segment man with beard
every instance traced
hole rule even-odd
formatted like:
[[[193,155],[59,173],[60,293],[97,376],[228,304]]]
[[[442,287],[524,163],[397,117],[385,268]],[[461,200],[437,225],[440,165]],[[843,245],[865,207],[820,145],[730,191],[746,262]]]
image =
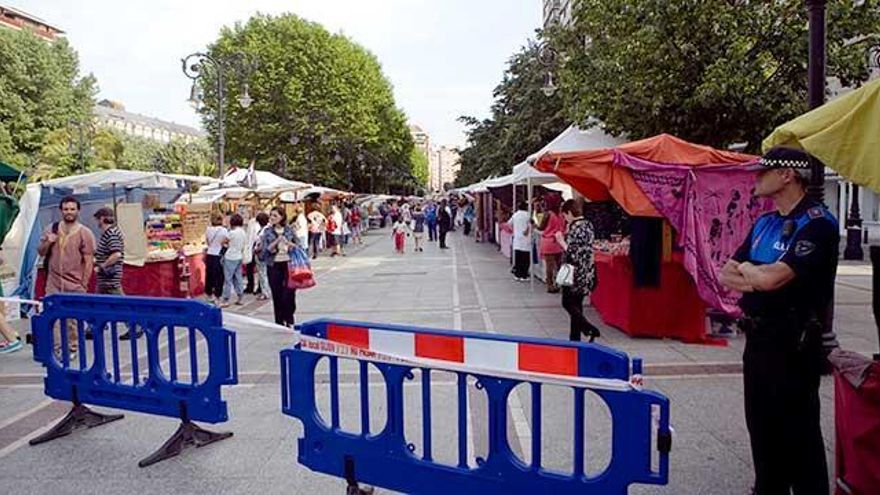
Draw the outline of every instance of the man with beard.
[[[94,257],[96,246],[95,238],[91,231],[78,221],[80,203],[74,196],[67,196],[61,200],[60,207],[62,214],[62,221],[51,224],[43,234],[37,251],[44,259],[47,273],[46,286],[46,295],[61,293],[86,293],[94,267]],[[67,345],[71,356],[77,352],[77,321],[68,318],[67,323],[68,341]],[[58,354],[61,349],[60,332],[56,329],[54,347]]]

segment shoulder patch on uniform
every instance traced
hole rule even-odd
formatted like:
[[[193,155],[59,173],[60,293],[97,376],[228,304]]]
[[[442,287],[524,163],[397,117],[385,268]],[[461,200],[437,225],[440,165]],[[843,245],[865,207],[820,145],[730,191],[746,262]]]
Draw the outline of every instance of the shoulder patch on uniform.
[[[816,245],[812,242],[808,240],[798,240],[795,245],[795,255],[799,257],[803,257],[808,255],[812,253],[816,249]]]
[[[826,215],[825,214],[824,210],[820,207],[811,207],[813,208],[809,208],[807,212],[811,220],[812,219],[822,218]]]

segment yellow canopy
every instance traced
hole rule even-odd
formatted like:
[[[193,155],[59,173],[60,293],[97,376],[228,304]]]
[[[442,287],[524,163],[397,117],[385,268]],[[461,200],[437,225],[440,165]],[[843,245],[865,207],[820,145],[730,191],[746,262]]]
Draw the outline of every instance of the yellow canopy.
[[[800,148],[816,157],[851,182],[880,192],[880,80],[876,80],[831,101],[778,127],[762,143],[764,151],[774,146],[786,146]]]

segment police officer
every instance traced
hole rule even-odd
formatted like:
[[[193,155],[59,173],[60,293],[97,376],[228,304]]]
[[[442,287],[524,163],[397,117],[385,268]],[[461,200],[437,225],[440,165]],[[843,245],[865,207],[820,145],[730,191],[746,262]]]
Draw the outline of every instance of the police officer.
[[[722,285],[744,293],[740,303],[745,316],[740,324],[746,332],[746,345],[743,358],[746,425],[750,435],[755,474],[755,495],[795,494],[828,494],[828,475],[820,424],[818,388],[824,360],[822,338],[832,300],[838,258],[839,234],[837,221],[824,206],[806,197],[805,190],[810,174],[810,156],[800,150],[774,147],[763,156],[754,195],[772,198],[777,209],[758,218],[744,242],[722,270]]]

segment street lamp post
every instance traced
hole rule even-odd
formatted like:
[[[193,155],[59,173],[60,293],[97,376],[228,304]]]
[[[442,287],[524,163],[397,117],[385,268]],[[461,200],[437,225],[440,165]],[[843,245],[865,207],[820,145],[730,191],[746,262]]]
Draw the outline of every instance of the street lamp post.
[[[827,0],[806,0],[809,20],[809,50],[808,73],[808,100],[810,109],[816,108],[822,105],[825,101],[826,67],[826,21],[825,17]],[[809,195],[818,202],[824,202],[824,165],[820,160],[813,158],[811,166],[811,178],[808,190]]]
[[[226,80],[231,70],[242,79],[247,78],[253,69],[253,65],[246,61],[243,54],[237,53],[227,57],[214,57],[206,53],[198,52],[189,55],[181,60],[183,72],[187,77],[193,80],[193,84],[189,101],[196,107],[201,103],[202,97],[198,80],[204,76],[207,67],[214,72],[216,78],[218,141],[218,155],[217,159],[219,176],[223,177],[225,173],[225,120]],[[246,109],[252,104],[253,100],[249,94],[248,82],[244,82],[238,102],[242,108]]]
[[[85,122],[77,120],[70,120],[68,124],[77,131],[76,141],[73,135],[69,135],[69,139],[68,148],[71,152],[75,151],[77,156],[77,162],[80,173],[85,173],[86,170],[85,163],[87,148],[91,149],[91,138],[94,133],[94,126],[89,122]]]

